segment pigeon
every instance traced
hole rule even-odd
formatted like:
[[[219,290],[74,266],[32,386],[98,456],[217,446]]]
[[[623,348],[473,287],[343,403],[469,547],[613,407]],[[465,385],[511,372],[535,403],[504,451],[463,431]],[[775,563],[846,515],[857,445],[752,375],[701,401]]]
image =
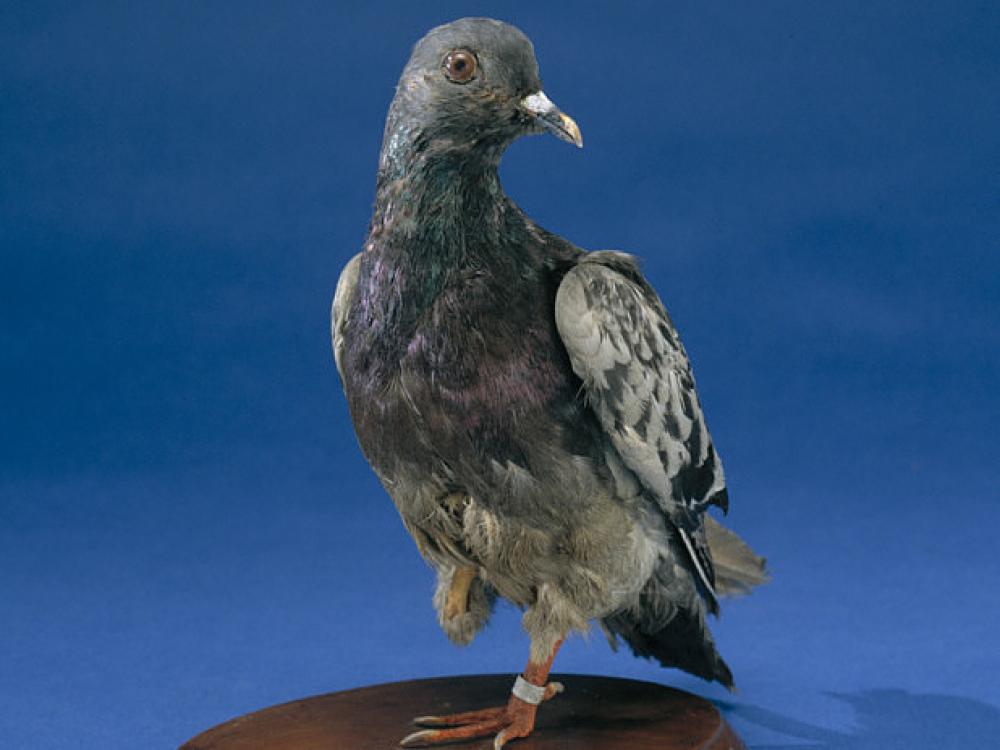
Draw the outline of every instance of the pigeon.
[[[582,147],[581,129],[543,92],[532,43],[519,29],[494,19],[465,18],[433,29],[415,45],[390,104],[378,168],[373,214],[364,247],[341,271],[331,313],[334,356],[360,447],[437,579],[433,601],[440,625],[455,644],[467,644],[487,622],[499,597],[521,608],[530,643],[529,659],[505,704],[476,711],[414,719],[420,728],[399,744],[413,748],[493,735],[495,749],[532,732],[539,705],[564,689],[547,677],[563,638],[598,624],[614,647],[623,640],[634,653],[732,688],[734,680],[705,623],[723,594],[744,592],[767,579],[764,561],[706,511],[729,506],[722,464],[707,429],[688,356],[661,301],[630,255],[613,251],[585,251],[534,223],[503,191],[497,169],[505,148],[521,135],[545,133]]]

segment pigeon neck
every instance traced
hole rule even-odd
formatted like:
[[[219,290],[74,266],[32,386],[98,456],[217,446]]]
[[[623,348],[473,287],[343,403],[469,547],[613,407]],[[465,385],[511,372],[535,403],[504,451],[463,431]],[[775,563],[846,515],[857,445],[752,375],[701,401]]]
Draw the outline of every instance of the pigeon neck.
[[[427,140],[415,138],[405,144],[391,136],[383,149],[376,190],[375,208],[370,229],[370,238],[384,242],[401,240],[408,245],[417,240],[422,248],[433,248],[438,257],[451,255],[450,250],[458,251],[473,238],[479,244],[498,234],[508,202],[500,184],[498,169],[501,147],[474,142],[466,149],[455,148],[451,142]]]
[[[375,348],[386,351],[386,362],[398,361],[399,352],[408,345],[418,321],[452,278],[466,270],[497,266],[496,259],[504,257],[505,235],[523,217],[501,189],[495,160],[477,159],[426,149],[414,152],[398,152],[387,157],[385,151],[379,173],[375,206],[366,247],[370,255],[365,265],[362,304],[373,311],[365,325]]]

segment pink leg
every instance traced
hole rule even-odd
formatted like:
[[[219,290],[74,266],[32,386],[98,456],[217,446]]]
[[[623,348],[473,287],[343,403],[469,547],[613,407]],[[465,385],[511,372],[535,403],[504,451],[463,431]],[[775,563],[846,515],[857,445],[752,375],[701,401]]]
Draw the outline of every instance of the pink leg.
[[[528,736],[534,728],[538,705],[512,695],[505,706],[477,710],[441,716],[428,716],[415,719],[417,725],[427,727],[451,727],[444,729],[427,729],[416,732],[403,739],[400,744],[403,748],[423,747],[449,743],[496,734],[494,741],[494,750],[499,750],[511,740]],[[561,640],[556,643],[545,662],[534,662],[530,660],[522,676],[531,685],[544,689],[541,701],[549,700],[563,690],[561,683],[547,683],[548,676],[557,651],[561,644]]]

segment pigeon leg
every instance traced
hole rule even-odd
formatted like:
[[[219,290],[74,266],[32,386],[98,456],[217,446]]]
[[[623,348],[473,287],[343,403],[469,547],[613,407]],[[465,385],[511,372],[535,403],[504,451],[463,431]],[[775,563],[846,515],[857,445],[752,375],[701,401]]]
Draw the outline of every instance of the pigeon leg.
[[[484,709],[442,716],[432,716],[420,717],[414,720],[417,725],[432,728],[419,731],[408,736],[400,742],[401,747],[407,748],[432,746],[481,737],[496,733],[493,745],[494,750],[500,750],[511,740],[528,736],[533,730],[539,704],[563,691],[562,683],[547,681],[553,661],[562,641],[554,645],[548,658],[544,662],[529,661],[523,674],[517,678],[511,697],[505,706]]]
[[[460,616],[468,611],[468,602],[470,588],[477,574],[476,568],[471,567],[459,567],[454,572],[446,599],[443,615],[447,620]]]

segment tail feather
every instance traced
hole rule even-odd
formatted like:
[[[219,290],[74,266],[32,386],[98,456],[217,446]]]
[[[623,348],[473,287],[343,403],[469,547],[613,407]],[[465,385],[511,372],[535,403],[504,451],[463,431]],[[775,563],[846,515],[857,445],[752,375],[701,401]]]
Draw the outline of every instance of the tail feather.
[[[691,585],[699,579],[687,583],[687,590],[677,577],[673,565],[660,565],[647,582],[635,606],[604,617],[602,624],[614,648],[620,636],[637,656],[654,659],[667,667],[676,667],[707,680],[715,680],[732,690],[734,686],[732,673],[718,652],[705,620],[705,610],[709,603],[699,601]],[[735,534],[706,514],[704,532],[715,575],[715,588],[720,595],[746,594],[754,587],[769,580],[765,559],[757,555]],[[675,559],[686,559],[684,549],[677,542],[673,551]]]
[[[677,566],[664,559],[646,583],[637,601],[633,606],[603,618],[602,624],[614,647],[616,636],[624,640],[635,655],[653,659],[666,667],[676,667],[707,680],[716,680],[731,689],[733,685],[732,673],[721,657],[706,623],[706,605],[695,588],[694,581],[677,575]],[[679,543],[675,542],[673,559],[685,560],[685,553]]]
[[[634,655],[655,660],[665,667],[678,668],[708,681],[718,681],[731,691],[735,688],[731,670],[719,654],[700,614],[689,611],[680,611],[664,626],[652,631],[635,613],[624,611],[605,618],[602,622],[613,648],[617,647],[616,635],[626,642]]]
[[[724,596],[735,596],[747,594],[756,586],[767,582],[770,578],[766,565],[766,559],[755,554],[739,536],[706,514],[704,518],[706,535],[715,571],[715,583],[717,592]]]

